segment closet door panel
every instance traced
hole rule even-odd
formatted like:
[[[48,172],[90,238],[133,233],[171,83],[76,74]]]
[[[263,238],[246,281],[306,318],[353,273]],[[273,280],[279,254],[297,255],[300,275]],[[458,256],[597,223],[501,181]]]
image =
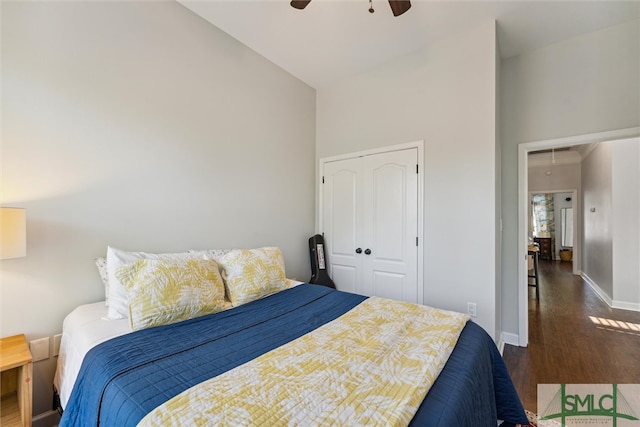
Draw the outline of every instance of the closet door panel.
[[[369,203],[365,204],[371,209],[369,216],[371,231],[371,246],[376,248],[375,259],[401,263],[404,259],[405,238],[405,225],[406,209],[405,204],[406,178],[406,169],[400,165],[387,163],[372,171]]]
[[[416,243],[417,231],[417,150],[411,149],[394,152],[383,153],[365,157],[363,161],[364,196],[363,207],[364,211],[365,247],[370,250],[370,254],[365,254],[364,279],[364,287],[369,294],[413,302],[418,302],[417,282],[417,247]]]
[[[357,282],[357,278],[359,273],[357,267],[351,265],[339,264],[334,263],[331,267],[331,276],[333,281],[336,285],[337,290],[354,293],[359,293]]]
[[[321,227],[324,234],[330,274],[339,290],[418,303],[418,249],[416,240],[418,235],[418,176],[416,167],[418,163],[418,148],[400,150],[357,156],[348,159],[323,162],[322,213]]]
[[[359,158],[326,163],[323,170],[324,183],[323,188],[323,213],[326,250],[329,263],[329,273],[336,285],[337,289],[350,292],[361,292],[363,258],[356,253],[362,233],[361,214],[362,206],[361,186],[362,164]]]
[[[407,285],[406,280],[406,275],[402,274],[390,273],[387,271],[372,271],[371,280],[372,294],[379,297],[387,298],[397,300],[406,300],[404,289]]]

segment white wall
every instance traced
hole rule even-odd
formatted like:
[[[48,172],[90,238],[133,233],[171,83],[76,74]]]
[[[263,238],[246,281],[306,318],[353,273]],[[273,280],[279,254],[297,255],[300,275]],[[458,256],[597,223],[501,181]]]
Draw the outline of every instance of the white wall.
[[[640,184],[640,164],[637,160],[640,149],[640,139],[635,138],[619,141],[602,143],[583,161],[584,216],[584,243],[583,272],[604,294],[606,299],[613,307],[640,310],[640,277],[637,267],[640,262],[640,244],[636,238],[640,228],[640,198],[638,197]],[[595,212],[590,211],[595,207]]]
[[[494,82],[495,86],[495,112],[494,116],[495,124],[495,206],[495,261],[495,288],[494,292],[495,304],[495,315],[496,341],[502,341],[501,333],[502,317],[501,305],[502,295],[502,243],[503,239],[502,232],[501,203],[502,205],[501,192],[501,178],[502,174],[501,165],[501,144],[500,140],[501,136],[499,132],[500,124],[500,94],[500,56],[499,43],[496,36],[495,43],[495,55],[494,60],[495,78]]]
[[[612,188],[611,155],[612,142],[605,142],[599,144],[582,162],[583,238],[582,270],[585,275],[610,297],[613,295],[613,270],[612,261],[613,239]]]
[[[477,302],[478,321],[492,336],[496,335],[495,289],[496,285],[496,228],[496,149],[495,145],[496,61],[495,23],[491,21],[450,39],[441,41],[407,56],[317,92],[317,154],[319,158],[417,140],[425,140],[425,274],[424,287],[425,303],[436,306],[465,312],[467,301]]]
[[[579,163],[564,165],[553,165],[534,167],[529,167],[528,172],[529,192],[551,192],[560,190],[575,189],[580,189],[581,183],[581,167]],[[548,170],[551,174],[547,175]]]
[[[516,258],[518,241],[518,166],[517,152],[519,143],[637,127],[640,123],[640,21],[636,20],[581,36],[502,61],[500,85],[501,103],[502,185],[503,259],[502,328],[505,332],[518,334],[518,263]]]
[[[27,208],[28,257],[0,262],[2,284],[0,288],[0,337],[25,332],[29,340],[61,332],[63,317],[76,305],[105,299],[93,259],[105,254],[107,244],[130,250],[181,251],[193,248],[279,246],[283,249],[288,276],[306,279],[309,274],[307,240],[314,230],[315,91],[175,2],[2,2],[2,102],[1,205]],[[54,358],[34,364],[34,414],[50,410]]]
[[[640,310],[640,272],[637,267],[640,263],[640,240],[636,239],[640,231],[640,160],[640,138],[634,138],[626,140],[613,142],[611,146],[612,154],[612,217],[612,239],[613,243],[612,252],[613,291],[612,293],[613,305],[619,307]]]

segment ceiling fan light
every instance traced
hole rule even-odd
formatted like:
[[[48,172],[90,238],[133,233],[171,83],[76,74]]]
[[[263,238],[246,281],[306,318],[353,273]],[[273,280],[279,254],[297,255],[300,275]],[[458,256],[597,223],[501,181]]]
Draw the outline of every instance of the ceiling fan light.
[[[396,17],[401,15],[407,11],[411,8],[411,2],[408,0],[389,0],[389,3],[394,16]]]
[[[396,17],[402,15],[411,8],[411,2],[408,0],[389,0],[389,3],[394,16]],[[290,4],[293,8],[301,10],[305,8],[312,0],[291,0]],[[374,8],[370,7],[368,12],[373,13],[373,9]]]
[[[293,8],[300,9],[300,10],[305,8],[310,2],[312,0],[292,0],[290,3],[290,4]]]

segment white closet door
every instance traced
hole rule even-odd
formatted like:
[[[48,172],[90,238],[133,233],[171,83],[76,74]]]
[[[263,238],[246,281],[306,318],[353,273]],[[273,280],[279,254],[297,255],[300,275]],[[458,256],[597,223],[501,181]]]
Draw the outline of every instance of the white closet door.
[[[417,222],[417,149],[410,149],[364,157],[363,177],[364,181],[364,193],[363,212],[365,235],[363,256],[365,261],[363,283],[365,294],[418,303],[417,262],[418,249],[416,240],[418,235]]]
[[[325,240],[325,248],[329,264],[329,272],[338,290],[356,293],[362,293],[361,285],[362,281],[364,259],[356,253],[358,242],[362,240],[362,222],[359,218],[362,214],[362,163],[360,158],[325,163],[323,170],[323,229]]]
[[[418,302],[417,264],[418,208],[417,202],[418,180],[416,169],[418,153],[417,148],[375,154],[324,163],[323,170],[322,230],[324,234],[330,274],[339,290],[414,302]]]

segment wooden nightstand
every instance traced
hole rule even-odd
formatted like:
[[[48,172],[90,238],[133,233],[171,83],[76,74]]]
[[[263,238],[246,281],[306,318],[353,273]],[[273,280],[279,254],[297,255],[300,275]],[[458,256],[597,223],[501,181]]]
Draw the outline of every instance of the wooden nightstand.
[[[28,347],[25,335],[21,334],[0,339],[0,356],[1,386],[0,402],[1,406],[0,412],[1,416],[0,423],[3,427],[16,426],[31,426],[32,418],[32,357]]]

